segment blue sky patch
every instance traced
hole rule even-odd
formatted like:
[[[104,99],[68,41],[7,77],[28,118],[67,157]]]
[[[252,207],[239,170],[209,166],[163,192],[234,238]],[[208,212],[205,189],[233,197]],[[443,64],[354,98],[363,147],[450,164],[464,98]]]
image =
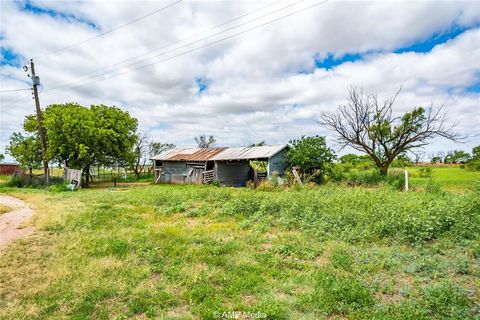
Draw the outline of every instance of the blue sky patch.
[[[56,10],[48,8],[41,7],[34,4],[28,0],[24,2],[17,1],[17,5],[20,11],[22,11],[38,15],[47,15],[53,18],[58,19],[64,20],[70,23],[74,22],[78,22],[86,25],[93,29],[99,30],[97,25],[93,21],[77,16],[73,14],[60,12]]]
[[[411,45],[403,47],[395,50],[394,53],[414,52],[421,53],[425,53],[430,51],[436,46],[444,43],[450,40],[455,38],[461,34],[471,29],[472,28],[466,27],[454,26],[447,31],[433,34],[428,39],[410,44]]]
[[[465,90],[466,92],[471,93],[480,93],[480,81],[479,81],[474,84],[470,86],[468,86]]]
[[[425,53],[430,51],[436,46],[455,38],[465,32],[472,29],[480,27],[480,25],[476,25],[473,27],[465,27],[456,25],[445,31],[432,34],[429,38],[422,41],[418,41],[410,44],[404,47],[398,48],[391,52],[398,54],[408,52]],[[354,62],[363,60],[365,55],[376,52],[374,51],[363,53],[349,53],[341,55],[334,55],[334,53],[328,53],[326,57],[321,57],[318,53],[314,57],[314,68],[321,68],[329,70],[346,62]],[[301,70],[299,74],[309,74],[314,70]]]
[[[200,94],[207,90],[208,86],[206,80],[200,77],[198,78],[195,79],[195,80],[198,87],[198,93]]]
[[[314,56],[314,63],[316,68],[324,68],[328,70],[333,68],[334,67],[342,64],[346,62],[354,62],[363,59],[362,55],[357,53],[356,54],[352,54],[348,53],[341,56],[336,57],[331,53],[329,53],[326,58],[320,58],[318,54]]]
[[[19,68],[22,66],[21,63],[21,57],[13,51],[9,49],[4,47],[0,47],[0,57],[1,55],[0,65],[8,65]]]

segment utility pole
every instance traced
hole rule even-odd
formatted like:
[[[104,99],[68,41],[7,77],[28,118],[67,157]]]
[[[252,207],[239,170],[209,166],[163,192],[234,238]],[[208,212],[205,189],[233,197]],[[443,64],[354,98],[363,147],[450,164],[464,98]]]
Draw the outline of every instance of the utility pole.
[[[36,112],[36,117],[39,135],[41,147],[41,151],[43,163],[45,177],[47,187],[49,184],[49,177],[48,162],[46,158],[46,152],[47,148],[46,143],[45,132],[42,123],[43,119],[38,94],[38,86],[40,83],[40,78],[35,75],[35,71],[33,59],[31,59],[30,64],[32,83],[32,88],[35,102]],[[28,67],[24,68],[27,72]]]

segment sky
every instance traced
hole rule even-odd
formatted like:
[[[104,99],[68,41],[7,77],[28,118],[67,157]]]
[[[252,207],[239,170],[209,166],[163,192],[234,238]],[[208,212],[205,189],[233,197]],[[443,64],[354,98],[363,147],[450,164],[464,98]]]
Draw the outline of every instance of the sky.
[[[253,142],[265,141],[269,144],[283,144],[302,135],[325,135],[329,145],[341,154],[351,150],[339,150],[334,134],[317,123],[322,112],[334,110],[347,101],[348,87],[355,86],[382,98],[390,96],[403,87],[394,107],[395,115],[407,112],[418,106],[443,106],[456,131],[469,137],[461,144],[439,138],[433,140],[424,150],[425,154],[456,149],[469,150],[480,142],[480,2],[440,1],[399,1],[381,2],[298,0],[246,1],[2,1],[0,17],[0,90],[29,88],[31,81],[22,68],[32,57],[41,80],[40,99],[42,107],[55,103],[76,102],[85,106],[96,104],[115,105],[127,111],[139,120],[139,130],[153,140],[185,146],[194,146],[193,137],[200,134],[215,135],[218,146],[243,146]],[[21,130],[23,117],[35,111],[31,90],[0,93],[0,154],[4,150],[12,133]]]

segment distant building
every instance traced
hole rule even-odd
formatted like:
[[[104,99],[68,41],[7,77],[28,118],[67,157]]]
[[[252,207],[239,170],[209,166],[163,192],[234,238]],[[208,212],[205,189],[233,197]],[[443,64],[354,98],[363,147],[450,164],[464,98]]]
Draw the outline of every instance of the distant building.
[[[209,183],[216,179],[221,185],[230,186],[245,186],[248,180],[252,180],[255,173],[251,165],[250,161],[264,161],[266,164],[266,172],[258,174],[261,176],[268,176],[275,172],[281,177],[284,173],[288,165],[286,159],[287,145],[275,145],[273,146],[239,147],[237,148],[223,147],[207,148],[179,148],[168,150],[152,158],[155,168],[155,182],[174,183],[193,183],[198,184]]]
[[[19,164],[13,163],[0,163],[0,175],[12,175],[15,171],[20,170],[21,170],[21,166],[20,168]]]

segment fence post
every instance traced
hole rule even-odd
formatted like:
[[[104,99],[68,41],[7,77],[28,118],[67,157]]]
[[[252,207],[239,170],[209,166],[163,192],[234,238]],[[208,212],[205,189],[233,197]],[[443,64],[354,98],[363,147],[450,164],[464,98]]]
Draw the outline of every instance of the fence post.
[[[409,186],[408,177],[408,173],[407,169],[404,170],[405,178],[405,191],[408,192]]]

